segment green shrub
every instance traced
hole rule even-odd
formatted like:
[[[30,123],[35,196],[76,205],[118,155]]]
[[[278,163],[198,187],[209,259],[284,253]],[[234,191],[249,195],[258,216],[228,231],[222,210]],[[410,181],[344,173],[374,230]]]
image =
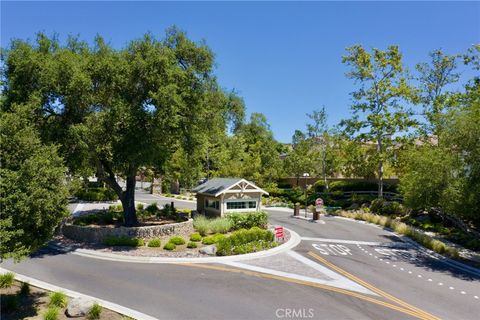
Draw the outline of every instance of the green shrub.
[[[387,201],[383,199],[379,198],[372,201],[370,208],[372,212],[377,213],[383,215],[401,215],[405,213],[405,210],[401,204],[397,202],[393,201]]]
[[[190,235],[190,241],[198,242],[202,240],[202,236],[198,233],[194,233]]]
[[[185,244],[185,240],[182,237],[178,236],[174,236],[169,239],[169,242],[174,244],[177,245],[181,245]]]
[[[49,294],[49,304],[47,305],[61,308],[67,307],[68,299],[64,292],[53,292]]]
[[[206,245],[210,245],[215,243],[215,242],[212,236],[208,236],[210,237],[204,237],[202,240],[202,244]]]
[[[175,249],[176,247],[176,245],[174,243],[170,242],[169,242],[165,244],[163,248],[163,249],[171,251]]]
[[[187,248],[197,248],[197,246],[196,242],[190,242],[187,244]]]
[[[202,244],[207,245],[215,244],[216,243],[225,238],[225,235],[223,234],[217,233],[217,234],[207,237],[203,238],[202,240]]]
[[[177,212],[179,215],[183,215],[189,218],[191,217],[191,215],[192,209],[184,208],[180,209],[178,209]]]
[[[19,296],[15,294],[11,294],[5,295],[2,294],[0,298],[1,300],[1,311],[4,312],[12,312],[18,309],[19,305]]]
[[[148,247],[160,247],[161,245],[161,240],[159,239],[153,239],[148,242]]]
[[[258,251],[276,246],[277,244],[273,242],[274,238],[274,234],[270,231],[255,227],[254,227],[248,230],[244,229],[236,231],[229,236],[219,240],[217,244],[217,255],[223,256],[235,254],[240,254]]]
[[[15,279],[15,275],[13,273],[9,272],[10,273],[7,273],[0,275],[0,288],[8,288],[13,285]]]
[[[168,204],[165,204],[163,209],[158,211],[157,216],[161,218],[176,219],[177,217],[177,213],[175,208]]]
[[[159,210],[157,206],[156,202],[149,205],[145,208],[145,211],[149,213],[151,215],[155,215],[157,214]]]
[[[199,232],[201,236],[205,236],[208,233],[209,229],[210,226],[209,221],[206,217],[202,215],[199,215],[195,217],[193,221],[193,226],[197,232]]]
[[[100,319],[100,317],[102,310],[102,305],[101,307],[98,303],[94,303],[87,313],[87,319],[92,320]]]
[[[20,290],[20,295],[25,296],[27,296],[30,292],[30,286],[28,282],[22,282]]]
[[[43,316],[43,319],[46,320],[57,320],[58,318],[59,308],[54,306],[50,306],[46,311]]]
[[[227,218],[215,218],[217,219],[212,219],[209,226],[210,232],[215,233],[227,233],[232,228],[233,224],[231,220]]]
[[[108,236],[103,239],[103,244],[104,244],[108,246],[144,246],[144,241],[143,239],[135,238],[130,238],[125,236],[119,237],[112,236]]]
[[[268,213],[261,211],[257,212],[247,213],[230,213],[225,216],[231,221],[233,230],[244,229],[249,229],[255,227],[266,228],[268,224]]]
[[[144,204],[140,203],[138,203],[136,207],[136,209],[142,211],[140,210],[144,210]]]
[[[88,190],[84,189],[77,191],[75,194],[76,197],[81,200],[92,201],[111,201],[116,200],[119,198],[113,189],[101,187],[96,187],[94,188],[89,188]]]

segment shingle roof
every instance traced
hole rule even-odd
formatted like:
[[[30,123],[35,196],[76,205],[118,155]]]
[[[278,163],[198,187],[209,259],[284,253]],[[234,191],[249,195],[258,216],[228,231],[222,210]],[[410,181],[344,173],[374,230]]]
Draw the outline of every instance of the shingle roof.
[[[193,191],[197,193],[201,193],[215,195],[224,190],[230,187],[235,184],[239,183],[242,179],[240,178],[214,178],[196,187],[191,191]]]

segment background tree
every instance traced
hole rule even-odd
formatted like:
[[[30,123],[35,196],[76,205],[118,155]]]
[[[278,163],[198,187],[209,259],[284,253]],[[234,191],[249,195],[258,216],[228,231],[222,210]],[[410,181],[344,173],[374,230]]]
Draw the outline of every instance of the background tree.
[[[12,105],[9,112],[1,111],[0,118],[0,135],[2,143],[0,150],[1,165],[0,170],[0,210],[1,214],[0,227],[0,258],[3,259],[12,257],[17,259],[34,251],[46,242],[52,238],[55,229],[62,219],[67,216],[68,191],[65,185],[65,168],[61,159],[58,155],[56,146],[42,144],[37,130],[31,121],[35,118],[33,108],[28,105]]]
[[[288,153],[285,159],[284,165],[285,167],[285,172],[289,175],[295,177],[297,181],[296,184],[299,185],[300,179],[303,175],[303,173],[311,173],[314,169],[314,160],[311,155],[312,145],[312,140],[308,139],[307,138],[304,133],[297,129],[292,137],[292,149]]]
[[[274,181],[280,177],[282,173],[282,163],[280,157],[280,151],[282,147],[275,139],[265,116],[260,113],[252,113],[249,122],[243,125],[237,130],[236,134],[243,139],[245,143],[244,162],[244,167],[243,177],[250,179],[261,185],[265,183]]]
[[[415,123],[411,118],[412,112],[399,103],[402,101],[407,103],[415,100],[414,90],[407,82],[407,75],[402,64],[402,56],[397,46],[389,46],[386,52],[375,48],[372,53],[368,53],[362,46],[358,45],[346,49],[350,53],[342,58],[342,62],[351,68],[346,75],[360,85],[360,89],[352,93],[354,102],[351,108],[353,115],[352,119],[344,120],[340,123],[352,137],[361,143],[375,142],[376,146],[376,157],[372,159],[377,163],[378,196],[383,198],[383,188],[384,166],[390,157],[389,149],[393,144],[394,140],[399,140],[402,134],[409,130]]]
[[[321,110],[313,110],[312,114],[306,114],[311,119],[312,123],[307,123],[307,135],[312,141],[312,156],[314,159],[314,166],[318,163],[320,164],[319,168],[315,168],[316,174],[320,174],[324,181],[325,187],[328,193],[328,185],[327,176],[335,173],[335,158],[332,152],[333,151],[332,144],[333,142],[331,138],[327,122],[327,116],[324,106]]]
[[[420,83],[420,100],[423,106],[423,115],[427,122],[421,127],[423,136],[433,135],[438,139],[442,125],[441,121],[445,111],[448,107],[448,98],[452,94],[445,89],[451,84],[456,83],[459,79],[459,74],[457,70],[456,56],[446,55],[439,49],[430,53],[430,63],[421,63],[416,65],[416,68],[419,73],[418,79]]]

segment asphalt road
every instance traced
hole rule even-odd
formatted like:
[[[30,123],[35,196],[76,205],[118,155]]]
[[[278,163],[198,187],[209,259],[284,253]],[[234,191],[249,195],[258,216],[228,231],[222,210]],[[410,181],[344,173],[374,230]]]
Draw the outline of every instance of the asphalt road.
[[[137,264],[92,259],[47,248],[18,264],[7,261],[0,265],[5,268],[47,282],[122,305],[161,319],[406,319],[415,318],[436,319],[477,319],[480,312],[480,273],[468,273],[431,257],[414,247],[407,246],[392,234],[382,229],[334,217],[322,217],[323,224],[290,218],[291,213],[280,210],[269,210],[271,223],[283,225],[305,238],[294,250],[314,263],[324,266],[350,279],[375,292],[375,296],[360,295],[348,292],[341,292],[333,288],[279,278],[217,264],[202,265]],[[137,201],[163,204],[172,201],[142,193],[137,195]],[[177,207],[195,207],[194,202],[174,201]]]

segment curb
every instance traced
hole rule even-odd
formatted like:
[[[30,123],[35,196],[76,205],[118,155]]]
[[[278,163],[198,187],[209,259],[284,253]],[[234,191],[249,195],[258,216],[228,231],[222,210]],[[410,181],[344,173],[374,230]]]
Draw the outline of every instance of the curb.
[[[100,299],[71,290],[38,280],[37,279],[22,275],[4,268],[0,267],[0,273],[5,273],[10,272],[14,274],[16,279],[22,282],[27,282],[36,287],[47,290],[52,291],[60,291],[64,293],[68,296],[74,298],[81,298],[89,300],[93,300],[103,307],[124,315],[137,319],[154,320],[159,320],[156,318],[148,315],[126,307],[116,304],[112,302]]]
[[[87,249],[77,249],[71,252],[72,254],[97,259],[121,262],[138,263],[147,263],[162,264],[171,263],[175,264],[182,263],[219,263],[240,261],[261,258],[272,256],[289,250],[298,245],[301,241],[301,237],[295,232],[289,229],[285,228],[284,229],[290,232],[290,239],[285,243],[277,247],[267,250],[258,252],[235,256],[212,257],[196,258],[188,258],[152,257],[140,257],[123,255],[108,253],[100,253],[96,251]]]
[[[198,201],[194,200],[188,200],[180,199],[169,197],[163,196],[156,194],[150,194],[150,195],[160,199],[172,200],[175,201],[191,203],[195,203]]]
[[[406,242],[416,248],[420,251],[433,258],[439,260],[448,265],[459,269],[465,272],[472,274],[476,276],[480,276],[480,269],[475,268],[449,258],[439,254],[421,245],[415,241],[403,235],[398,234],[391,229],[390,228],[382,227],[378,225],[364,221],[338,216],[332,216],[337,219],[341,219],[350,221],[379,228],[386,231],[395,236],[399,238],[402,242]]]

